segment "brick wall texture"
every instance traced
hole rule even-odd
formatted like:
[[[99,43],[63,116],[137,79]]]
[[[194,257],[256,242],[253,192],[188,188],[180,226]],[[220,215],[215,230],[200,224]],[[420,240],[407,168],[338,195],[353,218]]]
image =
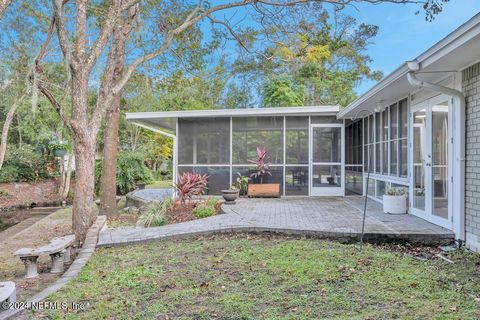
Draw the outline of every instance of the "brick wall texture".
[[[480,251],[480,63],[478,63],[462,71],[462,82],[463,92],[467,100],[466,115],[466,187],[465,202],[466,220],[467,246],[476,251]]]

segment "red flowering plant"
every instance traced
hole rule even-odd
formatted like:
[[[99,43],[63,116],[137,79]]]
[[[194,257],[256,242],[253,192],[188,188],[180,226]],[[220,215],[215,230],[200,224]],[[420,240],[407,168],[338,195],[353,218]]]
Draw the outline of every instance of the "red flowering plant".
[[[267,155],[268,149],[265,147],[262,148],[258,147],[256,148],[257,156],[255,160],[249,160],[249,162],[253,163],[257,166],[256,171],[249,176],[252,178],[260,178],[260,183],[263,183],[263,176],[268,175],[272,175],[270,171],[270,163],[266,160],[268,160]]]
[[[207,187],[207,183],[209,176],[205,174],[202,174],[190,172],[184,172],[178,176],[177,182],[174,186],[178,196],[178,201],[183,204],[185,203],[187,199],[190,199],[194,196],[203,195]]]

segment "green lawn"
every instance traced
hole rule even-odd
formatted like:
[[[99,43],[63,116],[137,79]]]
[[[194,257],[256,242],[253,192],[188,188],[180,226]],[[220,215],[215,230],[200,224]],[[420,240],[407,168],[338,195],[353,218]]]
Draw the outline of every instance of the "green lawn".
[[[288,319],[390,319],[394,318],[423,319],[473,319],[480,316],[480,303],[474,299],[480,295],[480,255],[463,252],[452,253],[448,257],[456,262],[452,265],[440,259],[420,261],[391,250],[367,245],[361,253],[356,246],[311,239],[239,235],[177,241],[165,241],[135,246],[98,250],[78,278],[51,297],[48,301],[91,302],[86,311],[53,311],[34,314],[40,317],[82,319]]]
[[[157,181],[154,181],[153,183],[146,186],[147,189],[151,189],[166,188],[171,188],[172,186],[172,180],[161,180]]]

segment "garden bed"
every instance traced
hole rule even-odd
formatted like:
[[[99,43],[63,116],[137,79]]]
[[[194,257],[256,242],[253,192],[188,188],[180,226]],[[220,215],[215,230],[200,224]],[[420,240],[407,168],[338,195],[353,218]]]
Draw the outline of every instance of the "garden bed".
[[[223,201],[212,198],[208,198],[207,200],[194,200],[188,201],[184,204],[176,203],[171,207],[165,211],[164,219],[164,223],[160,225],[164,225],[180,223],[223,213],[221,208]],[[138,220],[141,216],[141,212],[136,212],[120,210],[120,214],[117,218],[108,220],[108,224],[110,228],[129,227],[137,225]],[[195,208],[206,203],[206,202],[210,202],[214,210],[213,214],[208,214],[204,216],[197,216],[194,214]],[[145,211],[148,207],[148,203],[147,206],[140,211]],[[151,225],[154,226],[160,226],[158,225]],[[217,202],[214,205],[213,202]]]

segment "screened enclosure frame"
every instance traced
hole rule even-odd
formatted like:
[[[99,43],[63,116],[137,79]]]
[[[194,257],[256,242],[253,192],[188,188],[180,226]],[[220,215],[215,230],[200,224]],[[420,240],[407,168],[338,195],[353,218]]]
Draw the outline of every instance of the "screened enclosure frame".
[[[341,152],[341,193],[335,195],[344,195],[345,180],[344,156],[345,158],[344,124],[343,120],[337,120],[334,115],[278,115],[273,114],[257,117],[218,117],[218,120],[228,121],[228,161],[221,161],[217,163],[198,163],[198,161],[185,162],[179,155],[183,143],[187,143],[182,130],[182,122],[193,121],[215,121],[215,118],[204,119],[200,118],[186,118],[176,119],[173,158],[174,166],[173,184],[178,174],[190,170],[200,172],[218,170],[223,177],[225,184],[221,189],[226,189],[235,182],[238,172],[245,175],[255,168],[254,164],[242,160],[248,157],[240,152],[247,147],[247,153],[252,151],[255,144],[248,140],[249,135],[256,135],[260,132],[265,133],[277,144],[274,151],[282,150],[275,155],[275,161],[270,165],[273,183],[280,183],[281,195],[291,197],[312,195],[312,160],[311,156],[312,140],[311,132],[312,124],[312,119],[324,118],[321,125],[337,127],[342,129]],[[246,122],[258,123],[262,122],[273,123],[269,128],[241,126]],[[291,155],[295,153],[289,144],[299,148],[297,158]],[[235,143],[246,143],[236,150]],[[220,194],[217,186],[212,192],[216,194]],[[241,141],[236,141],[236,135],[241,135]],[[317,196],[328,196],[333,194],[325,193]],[[228,179],[224,176],[228,173]],[[219,125],[223,127],[224,123]]]

